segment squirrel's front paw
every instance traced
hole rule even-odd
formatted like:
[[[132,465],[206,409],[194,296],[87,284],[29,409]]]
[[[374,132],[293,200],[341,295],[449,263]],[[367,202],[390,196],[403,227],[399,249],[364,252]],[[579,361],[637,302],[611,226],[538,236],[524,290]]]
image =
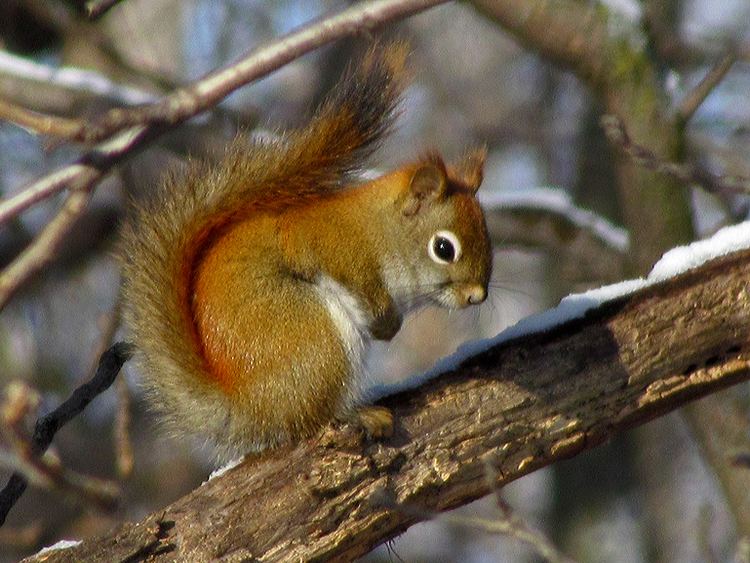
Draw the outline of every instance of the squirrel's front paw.
[[[377,440],[390,437],[393,433],[393,414],[389,408],[378,406],[366,406],[358,409],[354,414],[353,419],[365,432],[368,438]]]

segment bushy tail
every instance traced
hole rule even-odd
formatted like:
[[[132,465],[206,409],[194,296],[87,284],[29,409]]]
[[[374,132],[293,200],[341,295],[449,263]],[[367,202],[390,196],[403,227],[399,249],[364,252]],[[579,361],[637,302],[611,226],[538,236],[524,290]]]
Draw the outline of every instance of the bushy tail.
[[[370,49],[358,64],[351,64],[335,87],[320,107],[309,125],[293,134],[290,139],[296,161],[301,170],[319,170],[322,174],[331,173],[335,175],[356,171],[378,146],[379,142],[389,131],[396,116],[396,109],[407,79],[404,67],[408,49],[404,43],[393,43],[386,46],[376,46]]]
[[[406,44],[399,42],[373,46],[362,59],[350,65],[332,91],[316,112],[307,126],[287,133],[279,141],[248,147],[239,142],[230,151],[224,165],[228,177],[216,178],[222,184],[216,187],[232,208],[238,209],[253,201],[253,207],[279,207],[303,203],[307,197],[318,197],[338,188],[360,169],[391,128],[395,120],[402,92],[407,82],[405,64],[408,51]]]
[[[220,164],[213,166],[193,162],[187,174],[169,174],[152,203],[137,207],[123,230],[121,260],[123,268],[124,318],[141,353],[145,381],[157,404],[169,418],[176,419],[192,409],[193,419],[205,408],[206,420],[214,420],[215,406],[206,401],[206,390],[215,387],[207,373],[191,309],[192,284],[198,260],[217,232],[229,223],[251,214],[300,204],[341,188],[377,147],[379,142],[392,126],[400,96],[406,82],[405,61],[408,48],[403,44],[393,43],[372,47],[358,64],[351,65],[337,85],[306,127],[284,134],[281,139],[267,142],[236,141]],[[225,400],[220,393],[212,393],[218,401]],[[194,390],[195,398],[187,400]]]

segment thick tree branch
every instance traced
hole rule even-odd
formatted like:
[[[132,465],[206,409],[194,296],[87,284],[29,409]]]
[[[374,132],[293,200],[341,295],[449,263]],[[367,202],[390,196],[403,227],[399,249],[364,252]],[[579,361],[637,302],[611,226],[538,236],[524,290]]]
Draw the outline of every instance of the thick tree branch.
[[[695,102],[687,101],[682,111],[674,112],[660,77],[662,70],[661,62],[654,60],[646,42],[643,26],[613,14],[604,2],[580,2],[573,0],[473,0],[473,4],[527,47],[552,61],[572,70],[593,92],[606,113],[618,116],[634,139],[663,162],[678,162],[682,160],[685,143],[685,120],[694,104],[729,70],[729,58],[722,62],[697,91]],[[617,189],[624,225],[631,234],[631,273],[642,273],[649,270],[656,259],[669,248],[691,240],[694,236],[687,189],[683,183],[671,177],[644,169],[629,158],[619,158],[616,163]],[[750,503],[750,473],[735,471],[713,455],[711,461],[727,495],[726,499],[735,514],[742,514]],[[695,430],[704,426],[697,409],[716,409],[715,403],[709,402],[686,409],[685,413]],[[714,448],[712,443],[725,438],[713,433],[699,432],[693,434],[707,453]],[[750,534],[750,519],[736,519],[741,534]],[[740,432],[749,433],[750,429],[745,421]],[[717,418],[721,413],[705,413],[708,418]],[[746,416],[734,420],[747,420]]]
[[[414,511],[445,511],[489,493],[486,464],[495,468],[497,486],[599,444],[617,432],[644,423],[695,398],[750,378],[750,249],[720,258],[702,267],[593,310],[583,318],[544,332],[507,341],[467,360],[461,366],[415,390],[382,401],[395,411],[397,425],[394,437],[381,443],[362,444],[353,432],[329,430],[321,437],[249,459],[139,523],[126,523],[105,537],[87,540],[75,547],[45,554],[46,561],[174,560],[238,560],[245,558],[273,561],[351,559],[401,532],[419,519]]]

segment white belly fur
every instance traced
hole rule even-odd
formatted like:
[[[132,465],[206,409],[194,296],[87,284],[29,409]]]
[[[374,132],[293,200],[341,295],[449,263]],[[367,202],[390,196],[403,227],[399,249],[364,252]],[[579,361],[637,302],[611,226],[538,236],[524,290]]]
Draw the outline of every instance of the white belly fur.
[[[321,275],[316,283],[316,289],[338,332],[347,354],[352,371],[351,384],[345,395],[344,404],[340,406],[345,409],[358,402],[361,397],[365,380],[365,371],[364,367],[366,354],[369,342],[368,316],[358,299],[341,284],[329,276]]]

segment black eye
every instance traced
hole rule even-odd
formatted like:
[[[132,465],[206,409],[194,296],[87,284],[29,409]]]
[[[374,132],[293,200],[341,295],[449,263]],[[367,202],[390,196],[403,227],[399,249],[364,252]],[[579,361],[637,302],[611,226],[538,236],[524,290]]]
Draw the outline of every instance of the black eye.
[[[441,237],[437,237],[433,243],[433,247],[435,255],[445,261],[450,262],[454,261],[455,253],[455,249],[452,243],[447,238]]]
[[[459,259],[461,252],[461,246],[459,241],[455,234],[450,231],[438,231],[430,239],[427,250],[430,257],[436,263],[445,265],[455,262]]]

